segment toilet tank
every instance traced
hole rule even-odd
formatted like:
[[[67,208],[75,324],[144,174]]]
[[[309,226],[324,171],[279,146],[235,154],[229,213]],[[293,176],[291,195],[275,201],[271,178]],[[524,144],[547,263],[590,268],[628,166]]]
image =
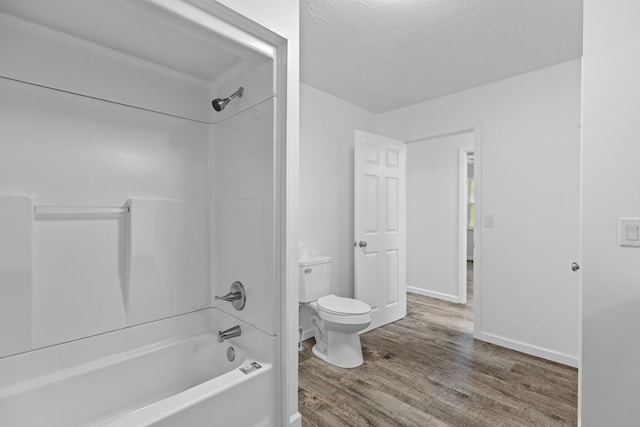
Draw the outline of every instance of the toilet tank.
[[[317,256],[301,259],[299,261],[299,301],[305,303],[317,300],[320,297],[330,294],[331,278],[331,258],[326,256]]]

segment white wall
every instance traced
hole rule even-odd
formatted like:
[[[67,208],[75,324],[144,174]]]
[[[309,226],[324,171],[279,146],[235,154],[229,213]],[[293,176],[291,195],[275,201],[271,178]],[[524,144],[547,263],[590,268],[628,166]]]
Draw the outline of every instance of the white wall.
[[[407,269],[407,290],[412,292],[456,302],[458,301],[459,247],[459,148],[473,149],[474,135],[473,131],[447,136],[407,144]]]
[[[617,239],[617,221],[619,217],[640,217],[640,196],[637,188],[640,147],[638,140],[638,112],[640,108],[640,85],[637,80],[640,73],[640,28],[636,20],[640,13],[640,3],[620,0],[610,1],[584,0],[583,119],[583,203],[582,312],[581,421],[583,427],[612,426],[636,426],[640,417],[640,340],[636,337],[640,321],[640,249],[619,247]]]
[[[580,61],[572,61],[537,71],[383,114],[378,117],[380,133],[400,139],[411,140],[465,129],[482,122],[482,145],[476,148],[476,173],[481,181],[481,188],[477,188],[483,213],[495,215],[495,228],[476,228],[476,240],[481,258],[477,260],[476,281],[481,291],[475,300],[480,302],[481,317],[476,316],[476,334],[481,339],[565,363],[578,365],[578,279],[568,268],[578,255],[579,150],[580,92]],[[526,163],[527,174],[521,173]]]
[[[313,255],[326,255],[332,257],[332,293],[346,297],[353,297],[354,259],[353,245],[354,233],[353,214],[354,192],[354,133],[355,129],[370,130],[374,125],[375,114],[302,83],[301,88],[300,190],[300,241],[309,247]]]

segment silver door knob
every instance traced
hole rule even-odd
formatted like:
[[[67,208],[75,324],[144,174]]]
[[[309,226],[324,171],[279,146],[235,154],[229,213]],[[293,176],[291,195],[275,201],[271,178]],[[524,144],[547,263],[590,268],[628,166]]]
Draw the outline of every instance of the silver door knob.
[[[358,246],[361,248],[365,248],[367,247],[367,243],[368,242],[360,240],[362,241],[359,241]]]
[[[571,265],[571,270],[574,271],[574,272],[579,270],[580,269],[580,265],[576,262],[573,262]]]

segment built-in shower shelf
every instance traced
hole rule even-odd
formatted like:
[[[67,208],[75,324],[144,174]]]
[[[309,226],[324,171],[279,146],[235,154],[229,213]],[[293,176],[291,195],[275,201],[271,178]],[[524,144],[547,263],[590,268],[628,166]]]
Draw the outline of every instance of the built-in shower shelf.
[[[130,206],[108,207],[80,206],[34,206],[34,219],[47,219],[73,217],[93,217],[116,216],[129,213],[130,211]]]

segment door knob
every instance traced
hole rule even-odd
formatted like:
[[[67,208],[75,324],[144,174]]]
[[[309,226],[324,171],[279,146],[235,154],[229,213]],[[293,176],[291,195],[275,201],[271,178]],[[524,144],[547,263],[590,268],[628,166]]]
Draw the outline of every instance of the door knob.
[[[576,262],[573,262],[571,265],[571,270],[574,271],[574,272],[579,270],[580,269],[580,265]]]
[[[360,240],[362,241],[359,241],[358,246],[361,248],[365,248],[367,247],[367,243],[368,242]]]

